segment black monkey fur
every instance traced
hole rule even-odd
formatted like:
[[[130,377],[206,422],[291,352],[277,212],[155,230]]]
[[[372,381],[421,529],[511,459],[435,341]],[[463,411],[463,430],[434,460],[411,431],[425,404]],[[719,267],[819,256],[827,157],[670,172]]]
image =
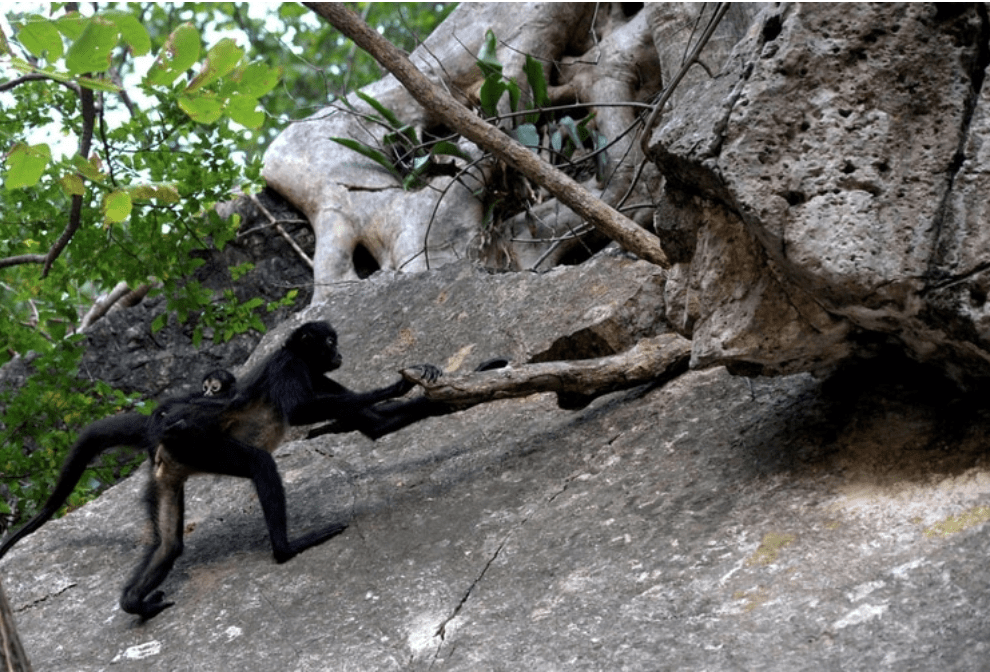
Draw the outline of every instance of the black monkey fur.
[[[354,392],[323,375],[341,366],[336,333],[326,322],[310,322],[293,331],[282,347],[239,382],[237,393],[228,401],[197,400],[173,405],[154,418],[151,433],[157,438],[146,497],[153,526],[154,542],[123,590],[120,607],[147,620],[173,604],[165,601],[160,585],[183,550],[184,482],[191,475],[202,472],[250,478],[255,486],[267,526],[275,560],[280,563],[340,533],[347,525],[336,522],[292,540],[288,538],[284,487],[271,453],[277,448],[287,427],[346,417],[359,431],[380,436],[429,416],[449,412],[446,406],[421,397],[402,402],[391,402],[387,409],[375,408],[376,403],[404,395],[415,386],[404,380],[383,388],[364,393]],[[423,364],[423,376],[432,381],[441,374],[438,368]]]
[[[102,452],[116,446],[128,446],[144,450],[151,454],[155,446],[148,428],[156,417],[160,417],[175,405],[193,403],[206,396],[216,399],[232,396],[236,379],[234,375],[222,368],[205,374],[202,384],[203,391],[164,401],[154,412],[152,416],[146,416],[136,412],[129,412],[108,417],[94,422],[85,428],[71,448],[63,466],[53,491],[41,509],[23,526],[0,545],[0,559],[4,556],[14,544],[41,527],[60,509],[71,494],[90,462]]]
[[[334,523],[290,541],[287,532],[285,492],[271,453],[278,446],[287,426],[333,420],[375,439],[424,418],[453,412],[457,408],[421,397],[405,401],[395,401],[415,386],[404,379],[388,387],[364,393],[354,392],[323,375],[341,366],[336,334],[327,322],[308,322],[294,331],[279,350],[245,376],[230,399],[194,395],[166,401],[148,418],[130,413],[92,423],[79,439],[63,469],[58,486],[46,505],[56,505],[49,514],[40,513],[0,548],[0,558],[16,541],[46,522],[66,498],[91,457],[112,445],[135,445],[149,450],[151,474],[145,495],[155,541],[124,588],[120,602],[122,609],[148,620],[172,605],[158,588],[183,550],[184,482],[192,474],[205,472],[251,478],[258,492],[276,561],[281,563],[312,546],[324,542],[344,530],[347,525]],[[423,378],[433,381],[442,373],[435,366],[423,365]],[[62,481],[72,481],[63,495]]]

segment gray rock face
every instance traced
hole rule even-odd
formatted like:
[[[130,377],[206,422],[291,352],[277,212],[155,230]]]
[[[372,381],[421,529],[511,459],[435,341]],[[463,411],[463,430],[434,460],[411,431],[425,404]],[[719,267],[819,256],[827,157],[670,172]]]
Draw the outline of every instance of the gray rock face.
[[[982,7],[945,9],[942,5],[793,5],[761,12],[714,78],[690,81],[652,136],[652,154],[668,180],[670,203],[657,229],[676,233],[674,240],[695,242],[692,255],[681,249],[670,311],[694,337],[696,365],[725,363],[771,373],[813,369],[838,361],[863,345],[854,335],[869,332],[898,342],[917,359],[940,362],[962,381],[990,374],[990,333],[986,327],[986,229],[982,137],[986,134],[985,48],[990,30]]]
[[[302,320],[329,319],[339,330],[345,362],[336,378],[359,390],[391,383],[402,366],[428,361],[457,372],[498,354],[516,363],[608,355],[670,328],[693,337],[693,371],[664,386],[607,395],[579,412],[560,410],[552,394],[500,401],[421,423],[374,443],[354,433],[291,441],[277,453],[295,534],[336,519],[350,523],[345,533],[281,566],[274,564],[256,496],[248,483],[213,477],[193,478],[187,490],[186,551],[163,587],[176,606],[144,624],[117,609],[119,591],[148,539],[139,505],[142,473],[22,542],[0,566],[23,641],[36,669],[53,670],[690,670],[981,670],[990,657],[990,465],[985,440],[990,424],[981,396],[960,393],[941,373],[968,384],[990,374],[985,136],[990,128],[984,79],[989,31],[985,7],[847,4],[733,8],[713,47],[720,60],[687,78],[655,131],[650,150],[667,182],[655,225],[675,266],[669,272],[613,254],[542,275],[483,273],[462,262],[417,275],[382,272],[363,282],[321,283],[312,306],[267,336],[250,361],[257,362]],[[651,29],[667,74],[683,52],[695,9],[673,6],[653,13]],[[104,346],[113,354],[130,343],[127,329],[113,327]],[[158,378],[182,365],[162,348]],[[780,374],[774,378],[730,376],[732,372]],[[870,363],[850,363],[853,355],[877,355]]]
[[[297,533],[335,519],[350,523],[345,533],[283,565],[274,565],[256,497],[247,482],[206,476],[192,479],[187,490],[186,551],[162,588],[178,604],[145,624],[117,609],[118,594],[146,539],[137,504],[144,472],[28,538],[2,562],[3,581],[35,669],[78,672],[88,670],[668,670],[970,670],[984,668],[988,653],[990,476],[984,439],[990,427],[987,413],[920,366],[898,362],[841,372],[824,383],[804,375],[747,381],[720,368],[686,374],[663,388],[610,394],[578,413],[557,409],[553,394],[501,401],[418,424],[374,443],[354,433],[288,443],[276,456],[288,493],[291,531]],[[613,343],[662,330],[658,271],[644,262],[608,258],[544,275],[487,274],[457,265],[417,276],[379,274],[368,282],[336,286],[325,301],[265,338],[266,353],[300,320],[330,318],[339,328],[345,361],[337,379],[360,390],[390,382],[404,364],[431,360],[456,370],[498,353],[523,362],[565,345],[550,335],[597,334],[574,344]]]

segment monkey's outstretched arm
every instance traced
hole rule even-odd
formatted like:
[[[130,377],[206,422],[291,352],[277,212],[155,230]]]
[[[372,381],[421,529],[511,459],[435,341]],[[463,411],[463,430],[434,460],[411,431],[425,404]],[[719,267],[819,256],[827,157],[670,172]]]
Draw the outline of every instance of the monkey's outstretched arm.
[[[403,396],[416,386],[404,378],[392,385],[363,393],[353,392],[333,381],[327,381],[334,386],[332,391],[320,390],[311,398],[299,400],[291,405],[288,411],[288,420],[291,425],[305,425],[330,420],[342,419],[346,420],[361,414],[367,409],[377,403]],[[433,365],[426,364],[413,367],[424,380],[433,382],[442,375],[441,370]]]
[[[21,528],[7,539],[0,548],[0,559],[4,556],[16,542],[38,529],[54,515],[65,502],[82,476],[90,461],[103,451],[115,446],[145,447],[145,430],[147,417],[135,412],[130,412],[101,419],[86,427],[70,451],[63,466],[54,490],[38,513]]]
[[[435,417],[463,410],[463,406],[433,400],[426,397],[419,397],[409,400],[388,400],[371,405],[313,429],[307,434],[307,438],[313,438],[327,434],[343,433],[357,431],[374,440],[403,428],[428,417]],[[443,373],[431,364],[405,369],[403,374],[428,383],[435,383]],[[485,361],[475,368],[476,373],[507,367],[510,361],[503,357],[496,357]]]

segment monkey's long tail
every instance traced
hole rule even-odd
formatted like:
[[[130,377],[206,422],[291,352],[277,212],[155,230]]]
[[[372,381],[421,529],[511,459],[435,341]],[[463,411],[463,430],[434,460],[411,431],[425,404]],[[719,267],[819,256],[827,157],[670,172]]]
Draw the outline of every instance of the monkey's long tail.
[[[102,419],[87,426],[70,450],[53,491],[39,512],[0,546],[0,559],[4,556],[16,542],[38,529],[52,517],[66,501],[81,478],[86,468],[93,458],[111,447],[124,445],[138,447],[143,447],[147,417],[135,412],[131,412]]]

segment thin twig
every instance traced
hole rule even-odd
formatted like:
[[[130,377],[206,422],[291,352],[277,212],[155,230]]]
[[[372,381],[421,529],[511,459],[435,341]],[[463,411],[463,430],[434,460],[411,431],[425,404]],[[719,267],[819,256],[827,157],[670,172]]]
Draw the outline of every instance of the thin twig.
[[[723,17],[730,7],[730,3],[722,2],[719,6],[713,19],[688,59],[669,85],[665,89],[650,115],[643,130],[641,138],[641,147],[644,153],[647,153],[650,134],[661,112],[678,85],[692,65],[697,62],[701,52],[708,42]]]
[[[256,206],[269,220],[273,225],[278,233],[284,238],[311,270],[314,269],[314,264],[311,258],[305,252],[284,229],[279,222],[265,207],[253,193],[248,197]]]
[[[30,81],[52,81],[65,87],[79,95],[81,89],[78,85],[72,82],[68,82],[39,73],[31,73],[20,77],[0,84],[0,92],[4,92],[12,89],[19,85],[23,84]]]

